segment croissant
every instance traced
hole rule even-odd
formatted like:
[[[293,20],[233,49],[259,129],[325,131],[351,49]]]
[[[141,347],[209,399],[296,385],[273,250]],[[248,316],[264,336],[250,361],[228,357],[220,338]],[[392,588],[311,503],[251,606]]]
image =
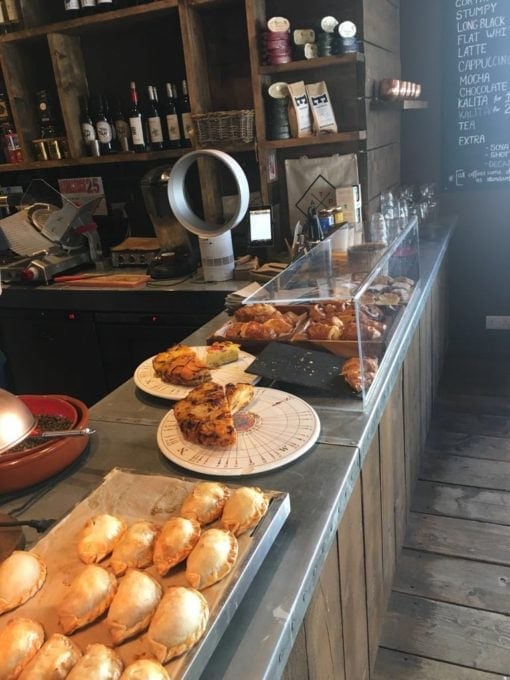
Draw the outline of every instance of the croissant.
[[[278,310],[272,304],[256,303],[255,304],[242,306],[235,311],[234,315],[237,320],[242,321],[249,321],[254,320],[259,322],[263,322],[270,318]]]
[[[245,323],[241,333],[241,337],[249,339],[268,340],[275,338],[277,334],[273,329],[266,326],[262,323],[255,321],[250,321]]]
[[[293,325],[284,319],[283,318],[275,317],[276,318],[271,318],[265,321],[263,325],[267,328],[274,330],[277,335],[285,335],[291,333],[293,329]]]
[[[242,333],[245,324],[240,322],[234,322],[227,327],[224,333],[224,337],[227,339],[232,340],[238,339],[242,337]]]
[[[306,331],[308,338],[315,340],[339,340],[342,336],[342,329],[340,326],[324,323],[315,322],[309,325]]]

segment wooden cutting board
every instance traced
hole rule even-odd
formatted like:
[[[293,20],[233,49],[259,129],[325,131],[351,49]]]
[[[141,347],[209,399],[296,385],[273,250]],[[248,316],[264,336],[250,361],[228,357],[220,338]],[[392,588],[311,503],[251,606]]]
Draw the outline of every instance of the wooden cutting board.
[[[113,275],[108,275],[93,277],[87,277],[66,282],[66,285],[74,287],[116,288],[134,288],[142,286],[150,279],[150,275],[134,274],[111,274]]]

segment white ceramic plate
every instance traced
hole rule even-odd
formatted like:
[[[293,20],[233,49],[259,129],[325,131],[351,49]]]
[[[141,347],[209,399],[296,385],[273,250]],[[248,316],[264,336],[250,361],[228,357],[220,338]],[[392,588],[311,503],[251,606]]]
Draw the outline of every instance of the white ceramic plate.
[[[153,357],[150,357],[140,364],[134,372],[134,381],[137,387],[150,395],[166,399],[177,400],[185,398],[193,388],[163,382],[154,372],[152,364]],[[255,385],[260,380],[259,376],[244,372],[256,357],[251,354],[240,350],[238,360],[211,370],[212,379],[218,383],[224,385],[230,382],[244,382]],[[205,357],[206,346],[193,347],[200,359]]]
[[[159,448],[165,457],[184,468],[208,475],[227,476],[251,475],[283,466],[303,455],[317,440],[320,430],[320,421],[314,409],[301,399],[288,393],[270,388],[255,388],[255,396],[247,409],[236,414],[234,418],[238,436],[236,444],[228,449],[213,449],[190,443],[183,438],[172,409],[165,415],[158,428],[157,439]]]

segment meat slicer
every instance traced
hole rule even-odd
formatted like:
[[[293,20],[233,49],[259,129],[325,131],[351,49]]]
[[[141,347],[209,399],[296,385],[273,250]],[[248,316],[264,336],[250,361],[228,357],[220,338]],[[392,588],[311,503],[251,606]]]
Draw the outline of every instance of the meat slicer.
[[[102,261],[101,245],[93,215],[103,196],[95,197],[80,206],[75,205],[43,180],[34,180],[27,191],[22,197],[18,211],[0,221],[0,269],[2,281],[6,283],[49,283],[56,275],[74,268],[85,263],[98,263]]]

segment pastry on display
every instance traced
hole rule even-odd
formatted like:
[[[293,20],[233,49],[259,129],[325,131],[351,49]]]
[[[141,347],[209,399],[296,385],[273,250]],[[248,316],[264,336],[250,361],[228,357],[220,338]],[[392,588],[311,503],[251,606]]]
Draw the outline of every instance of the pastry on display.
[[[131,569],[121,581],[109,609],[106,621],[114,645],[118,645],[125,640],[141,632],[147,628],[163,593],[162,587],[152,576],[139,570]]]
[[[126,526],[123,520],[112,515],[104,513],[96,516],[88,520],[79,537],[77,549],[80,559],[87,564],[96,563],[100,561],[110,554],[121,538],[126,529]]]
[[[13,680],[17,678],[35,656],[43,644],[45,635],[42,625],[30,618],[17,617],[10,620],[0,634],[0,680]]]
[[[235,310],[234,316],[237,320],[242,322],[247,321],[256,321],[262,323],[273,317],[278,310],[274,305],[263,303],[256,303],[254,304],[242,306]]]
[[[164,664],[173,658],[185,653],[195,645],[205,632],[209,617],[209,609],[207,601],[200,592],[192,588],[175,586],[168,588],[156,610],[149,627],[147,638],[151,651],[160,663]]]
[[[202,525],[209,524],[221,516],[228,494],[228,489],[222,484],[218,482],[198,482],[191,492],[185,499],[180,510],[180,516],[195,520]]]
[[[211,528],[205,531],[201,536],[198,542],[189,555],[186,564],[186,578],[192,587],[202,590],[219,581],[229,573],[237,560],[238,550],[238,542],[234,535],[230,532],[215,528]]]
[[[67,680],[119,680],[121,676],[124,666],[122,661],[116,652],[112,649],[100,643],[95,643],[88,646],[85,653],[67,676]]]
[[[237,435],[234,424],[233,415],[225,389],[222,385],[212,382],[208,382],[190,391],[188,396],[174,405],[174,414],[178,425],[183,436],[187,441],[207,447],[216,448],[227,448],[234,445],[237,439]],[[246,406],[248,394],[254,395],[252,386],[239,383],[233,388],[227,387],[231,402],[240,401]]]
[[[64,633],[69,634],[95,620],[107,610],[111,603],[117,589],[117,582],[115,576],[101,567],[94,565],[88,565],[74,579],[58,608],[58,618],[60,626]]]
[[[182,517],[172,517],[163,525],[162,529],[155,542],[153,559],[156,569],[161,576],[166,575],[172,567],[185,560],[199,539],[201,531],[200,524],[195,520]]]
[[[139,659],[128,666],[122,674],[120,680],[171,680],[170,676],[163,666],[159,662],[149,659]]]
[[[228,341],[218,341],[206,347],[205,362],[208,368],[216,368],[223,365],[237,361],[239,358],[239,344]]]
[[[116,576],[121,576],[126,572],[128,568],[146,568],[152,564],[154,545],[155,541],[161,527],[150,521],[140,520],[131,525],[125,532],[113,550],[110,561],[110,565]]]
[[[46,578],[47,570],[44,561],[34,553],[22,551],[14,551],[0,566],[0,615],[23,604],[40,590]]]
[[[211,379],[211,375],[208,367],[201,361],[196,353],[192,348],[182,345],[177,345],[168,350],[155,356],[153,360],[153,365],[156,375],[160,377],[163,381],[168,383],[192,387],[197,386]]]
[[[59,633],[55,633],[47,640],[37,654],[20,675],[18,680],[64,680],[70,671],[76,664],[82,656],[82,652],[74,642],[69,638]]]
[[[363,372],[361,362],[359,357],[352,357],[344,362],[340,373],[344,378],[347,383],[354,391],[358,393],[362,392],[363,388],[368,389],[375,378],[378,368],[378,360],[374,357],[365,357],[363,360]]]
[[[225,387],[225,392],[230,410],[231,414],[233,415],[247,406],[252,400],[255,393],[253,385],[246,383],[228,383]]]
[[[291,310],[282,311],[271,304],[258,303],[242,306],[234,312],[234,320],[226,325],[223,329],[216,333],[217,336],[232,340],[247,340],[266,341],[287,338],[294,332],[301,317],[298,313]]]
[[[269,506],[269,499],[259,488],[253,487],[242,487],[234,490],[226,501],[221,520],[221,525],[236,536],[240,535],[249,529],[255,526],[266,513]]]

